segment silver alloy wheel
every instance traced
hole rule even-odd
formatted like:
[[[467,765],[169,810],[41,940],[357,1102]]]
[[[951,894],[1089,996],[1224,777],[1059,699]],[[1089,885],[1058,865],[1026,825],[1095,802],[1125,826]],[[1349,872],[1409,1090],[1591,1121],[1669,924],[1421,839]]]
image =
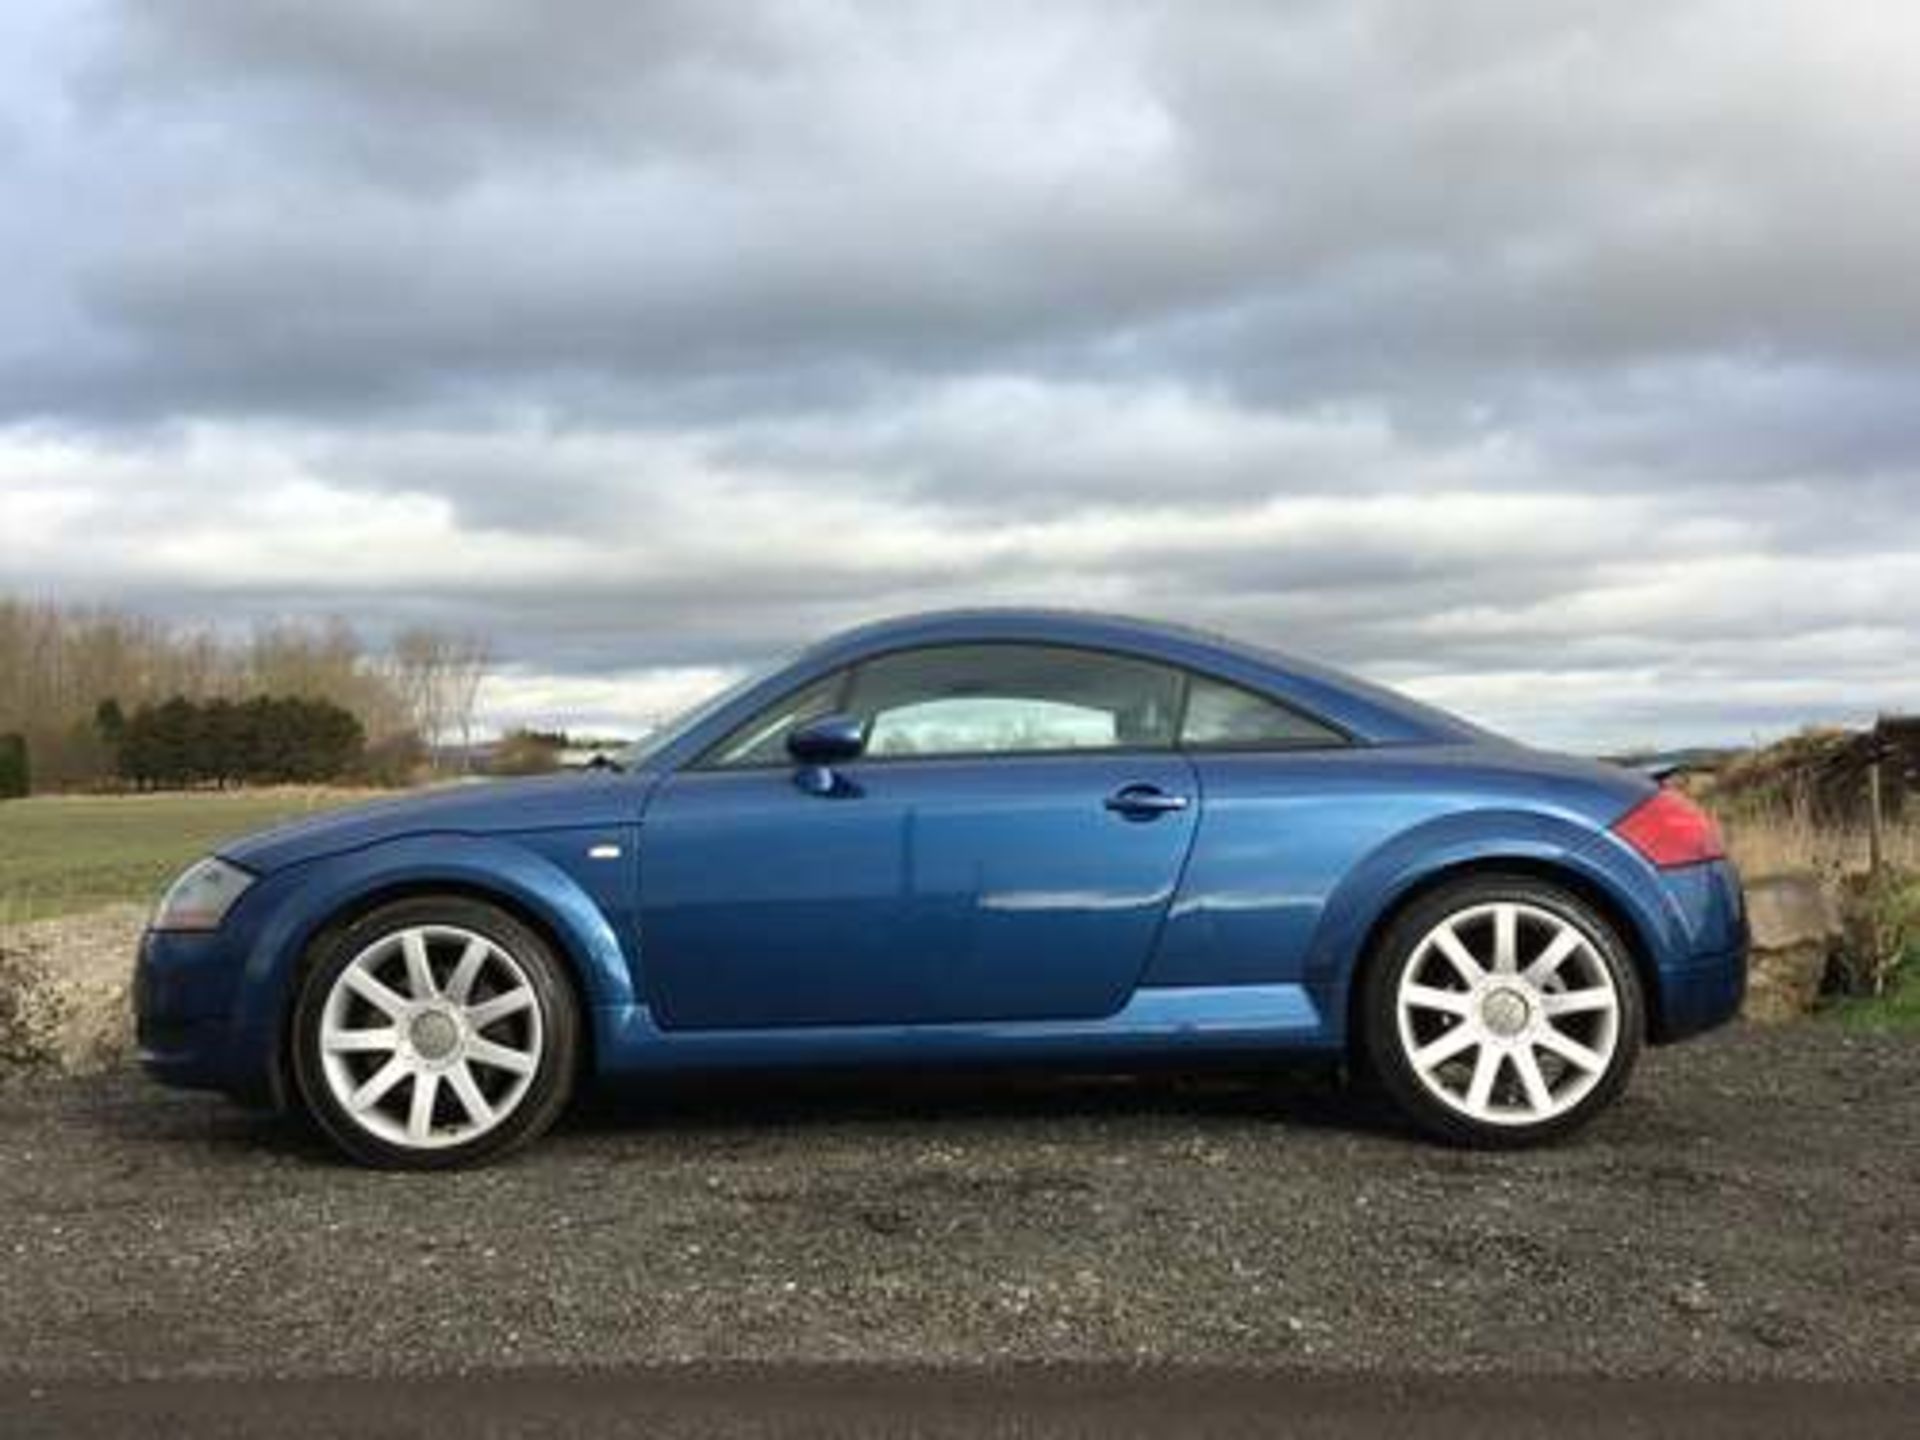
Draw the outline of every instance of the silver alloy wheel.
[[[1423,1088],[1448,1108],[1479,1123],[1519,1127],[1549,1121],[1578,1105],[1608,1071],[1620,1038],[1621,996],[1595,939],[1564,915],[1521,901],[1470,906],[1444,918],[1418,943],[1399,980],[1396,1003],[1400,1041],[1410,1069]]]
[[[355,1124],[384,1142],[413,1149],[437,1149],[465,1143],[493,1130],[524,1100],[539,1070],[545,1042],[540,1006],[527,970],[499,943],[465,928],[419,924],[384,935],[355,956],[332,983],[321,1014],[319,1046],[324,1076],[333,1099]]]

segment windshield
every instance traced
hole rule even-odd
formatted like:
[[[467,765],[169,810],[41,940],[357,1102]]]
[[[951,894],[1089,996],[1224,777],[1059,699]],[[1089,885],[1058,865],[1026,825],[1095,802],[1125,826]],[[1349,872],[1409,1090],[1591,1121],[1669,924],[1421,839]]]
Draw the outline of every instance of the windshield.
[[[740,679],[673,716],[619,753],[618,762],[625,770],[640,769],[657,754],[739,697],[785,667],[791,660],[783,660],[777,664],[752,671]]]

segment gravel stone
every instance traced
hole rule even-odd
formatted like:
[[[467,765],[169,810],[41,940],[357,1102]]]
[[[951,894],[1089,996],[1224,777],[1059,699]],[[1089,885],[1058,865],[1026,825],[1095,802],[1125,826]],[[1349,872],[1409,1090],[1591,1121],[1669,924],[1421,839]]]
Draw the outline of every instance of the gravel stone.
[[[136,947],[148,913],[146,907],[126,903],[88,912],[8,926],[0,930],[0,1081],[26,1072],[94,1073],[125,1065],[134,1053],[130,992]]]
[[[1430,1374],[1510,1372],[1732,1378],[1920,1379],[1920,1044],[1808,1024],[1732,1031],[1648,1055],[1626,1099],[1580,1138],[1547,1151],[1492,1155],[1435,1148],[1319,1077],[1118,1080],[946,1075],[683,1085],[596,1104],[521,1157],[484,1171],[435,1176],[378,1175],[341,1164],[301,1124],[154,1087],[130,1073],[19,1083],[0,1095],[0,1377],[448,1373],[482,1368],[706,1361],[1183,1362]]]

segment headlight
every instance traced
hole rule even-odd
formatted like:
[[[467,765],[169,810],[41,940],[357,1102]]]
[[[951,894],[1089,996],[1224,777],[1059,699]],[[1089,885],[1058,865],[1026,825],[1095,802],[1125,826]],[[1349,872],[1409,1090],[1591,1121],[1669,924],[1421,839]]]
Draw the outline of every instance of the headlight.
[[[161,900],[151,923],[153,929],[169,931],[209,931],[217,929],[232,906],[255,880],[251,874],[217,857],[210,857],[195,863],[174,881]]]

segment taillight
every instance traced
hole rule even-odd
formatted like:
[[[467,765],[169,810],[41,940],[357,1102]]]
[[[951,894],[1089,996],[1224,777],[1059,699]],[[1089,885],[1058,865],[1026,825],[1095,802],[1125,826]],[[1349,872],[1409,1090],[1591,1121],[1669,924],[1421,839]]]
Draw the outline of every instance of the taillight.
[[[1718,824],[1704,809],[1678,791],[1663,788],[1613,825],[1613,830],[1656,866],[1668,868],[1720,859],[1725,856],[1724,842]]]

